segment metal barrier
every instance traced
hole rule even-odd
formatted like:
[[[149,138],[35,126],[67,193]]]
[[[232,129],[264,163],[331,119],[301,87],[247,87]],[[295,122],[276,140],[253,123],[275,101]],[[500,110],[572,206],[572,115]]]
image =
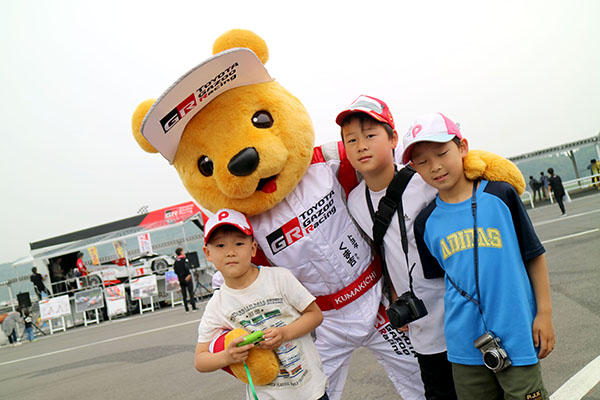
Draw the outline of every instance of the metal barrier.
[[[600,190],[600,174],[578,178],[563,182],[563,186],[565,190],[566,201],[569,202],[572,200],[571,196],[569,192],[584,191],[595,188]],[[520,196],[522,201],[526,203],[529,202],[532,209],[534,206],[533,196],[530,191],[526,191]],[[549,200],[552,205],[555,201],[553,192],[549,189],[548,198],[543,200]]]

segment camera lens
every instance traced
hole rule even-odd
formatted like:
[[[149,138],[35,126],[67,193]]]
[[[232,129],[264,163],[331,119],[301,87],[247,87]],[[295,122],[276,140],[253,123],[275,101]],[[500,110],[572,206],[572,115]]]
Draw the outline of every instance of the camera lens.
[[[408,323],[412,321],[410,312],[409,308],[405,305],[399,306],[395,304],[387,310],[387,315],[389,320],[392,327],[397,329],[404,326]]]
[[[500,357],[496,354],[496,352],[492,350],[493,351],[487,351],[483,354],[483,358],[485,365],[489,368],[493,370],[497,369],[500,365],[501,359],[500,361]]]

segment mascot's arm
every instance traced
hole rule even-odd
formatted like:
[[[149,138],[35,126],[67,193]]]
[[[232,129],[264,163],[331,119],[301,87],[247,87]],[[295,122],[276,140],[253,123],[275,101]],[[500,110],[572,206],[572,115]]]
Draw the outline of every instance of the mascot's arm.
[[[479,178],[483,178],[492,181],[503,181],[512,185],[520,196],[524,191],[526,186],[524,177],[516,165],[510,161],[493,153],[481,150],[470,150],[464,160],[464,166],[465,176],[469,179],[473,180]]]
[[[359,181],[357,174],[347,157],[344,145],[342,141],[336,142],[329,142],[314,148],[313,157],[311,163],[326,162],[330,160],[334,160],[339,161],[339,167],[337,171],[337,177],[345,192],[346,198],[352,190],[352,189],[358,185]]]

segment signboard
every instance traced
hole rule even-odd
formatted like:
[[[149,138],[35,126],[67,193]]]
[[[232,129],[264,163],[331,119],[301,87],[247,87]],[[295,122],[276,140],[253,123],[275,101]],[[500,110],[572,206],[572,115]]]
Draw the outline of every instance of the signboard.
[[[125,258],[125,253],[122,241],[115,241],[114,243],[113,241],[113,246],[118,259],[122,259]]]
[[[104,307],[104,303],[102,293],[102,289],[103,288],[99,287],[94,288],[74,293],[75,312],[83,312]]]
[[[154,228],[180,222],[202,211],[200,209],[193,201],[188,202],[165,208],[148,213],[140,224],[140,226]]]
[[[39,302],[40,316],[41,320],[49,320],[60,317],[64,315],[70,315],[71,311],[69,299],[69,295],[58,296],[60,297],[47,298]]]
[[[152,246],[150,237],[150,233],[146,232],[148,233],[143,233],[139,235],[138,236],[138,240],[140,252],[142,254],[152,254]]]
[[[158,292],[156,275],[148,275],[150,276],[145,276],[134,279],[130,282],[131,298],[133,300],[137,300],[141,298],[145,298],[158,295]]]
[[[111,316],[127,313],[127,308],[125,294],[125,288],[123,284],[111,286],[105,289],[105,294],[107,310],[108,315]]]
[[[98,265],[100,264],[98,255],[97,248],[94,246],[90,247],[89,246],[88,251],[93,265]]]
[[[177,276],[173,270],[168,270],[165,274],[165,291],[169,292],[173,291],[177,291],[180,290],[180,286],[179,281]]]

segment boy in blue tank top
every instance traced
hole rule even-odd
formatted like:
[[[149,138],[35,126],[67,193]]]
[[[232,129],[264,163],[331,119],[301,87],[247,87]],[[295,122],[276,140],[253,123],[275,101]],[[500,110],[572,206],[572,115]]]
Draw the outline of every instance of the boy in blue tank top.
[[[437,189],[439,194],[419,215],[414,224],[414,231],[425,278],[445,277],[445,330],[448,358],[452,365],[458,399],[547,399],[548,395],[543,385],[539,360],[547,356],[554,348],[555,340],[552,322],[549,280],[544,250],[518,195],[512,186],[503,182],[471,181],[464,176],[462,159],[468,153],[468,144],[455,124],[443,115],[438,113],[426,115],[416,120],[403,138],[404,149],[401,162],[411,164],[426,182]]]

